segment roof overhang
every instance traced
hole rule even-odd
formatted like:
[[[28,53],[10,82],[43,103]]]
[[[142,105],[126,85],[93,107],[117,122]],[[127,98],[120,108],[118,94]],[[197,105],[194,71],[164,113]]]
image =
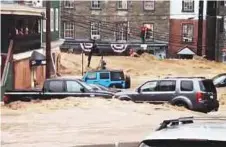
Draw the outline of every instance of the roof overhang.
[[[14,4],[1,4],[1,14],[10,15],[23,15],[36,16],[40,16],[41,18],[43,12],[44,13],[45,13],[45,9],[43,8],[33,7],[24,5]]]
[[[177,54],[180,55],[195,55],[195,53],[190,49],[186,47],[186,48],[181,49]]]

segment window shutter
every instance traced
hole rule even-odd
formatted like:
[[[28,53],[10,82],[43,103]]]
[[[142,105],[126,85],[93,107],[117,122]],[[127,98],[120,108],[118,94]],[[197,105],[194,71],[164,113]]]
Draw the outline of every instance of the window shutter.
[[[182,13],[184,10],[184,0],[182,0]]]

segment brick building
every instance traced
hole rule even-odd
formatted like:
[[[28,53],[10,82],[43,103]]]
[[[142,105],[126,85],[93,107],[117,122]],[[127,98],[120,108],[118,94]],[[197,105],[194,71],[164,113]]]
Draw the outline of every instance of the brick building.
[[[168,52],[170,57],[178,57],[178,52],[184,49],[189,49],[195,53],[197,53],[197,49],[198,29],[198,22],[199,4],[199,0],[178,0],[176,1],[171,1],[170,6],[170,29],[169,33],[170,37],[169,42],[169,52]],[[205,54],[206,50],[206,17],[207,11],[206,13],[207,7],[207,0],[203,0],[203,28],[202,49],[202,54]]]
[[[225,62],[226,64],[226,2],[224,1],[219,1],[218,4],[218,8],[219,8],[218,10],[220,18],[219,25],[219,51],[218,55],[219,61]]]
[[[140,48],[141,43],[142,44],[140,36],[141,27],[145,26],[149,28],[149,31],[147,32],[146,39],[147,49],[151,50],[153,54],[164,53],[168,46],[169,28],[169,20],[168,22],[169,15],[170,1],[156,1],[152,0],[144,1],[129,1],[125,0],[113,1],[108,0],[102,1],[94,0],[92,1],[62,1],[61,18],[62,21],[61,26],[61,36],[67,41],[64,45],[65,48],[75,48],[79,47],[79,43],[84,42],[90,42],[93,38],[97,39],[98,45],[104,49],[109,48],[111,43],[120,44],[126,44],[133,48]]]

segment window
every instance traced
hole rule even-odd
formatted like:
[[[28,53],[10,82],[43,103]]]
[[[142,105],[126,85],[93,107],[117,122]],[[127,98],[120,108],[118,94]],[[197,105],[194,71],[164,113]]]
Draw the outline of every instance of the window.
[[[153,11],[155,8],[155,1],[153,0],[147,0],[143,1],[143,4],[144,10]]]
[[[203,80],[199,82],[200,88],[201,91],[206,92],[211,92],[216,93],[217,92],[215,86],[212,81],[213,80]]]
[[[153,34],[154,24],[144,24],[144,27],[148,29],[147,30],[145,36],[146,39],[152,39],[153,38]]]
[[[65,22],[64,25],[64,38],[74,38],[74,24],[71,22]]]
[[[192,24],[183,24],[182,27],[182,41],[185,42],[193,42],[194,30],[194,25]]]
[[[41,20],[38,20],[38,33],[41,33]]]
[[[225,1],[220,1],[220,5],[223,6],[225,5]]]
[[[59,25],[59,15],[58,8],[56,8],[55,11],[55,30],[58,31]]]
[[[65,1],[64,2],[64,8],[74,8],[74,4],[73,1],[69,0]]]
[[[87,79],[90,80],[94,80],[98,77],[97,76],[95,72],[89,72],[87,75]]]
[[[91,8],[94,9],[100,9],[100,0],[92,0],[91,3]]]
[[[128,4],[127,0],[118,0],[117,3],[117,9],[120,9],[127,10],[127,4]]]
[[[226,62],[226,52],[223,52],[222,55],[222,60],[225,64]]]
[[[100,79],[109,79],[110,75],[109,77],[109,73],[100,73]]]
[[[74,81],[66,81],[66,84],[67,92],[81,92],[81,88],[83,88],[78,82]]]
[[[113,81],[117,81],[124,80],[124,76],[123,72],[111,72],[111,80]]]
[[[219,25],[219,29],[220,33],[224,32],[224,17],[222,15],[220,19],[218,19]]]
[[[128,26],[127,28],[128,23],[126,22],[120,22],[116,24],[116,41],[126,41],[127,40],[127,36]]]
[[[91,39],[95,39],[93,38],[97,39],[100,39],[100,23],[98,22],[91,22]]]
[[[182,12],[194,12],[194,0],[183,0],[182,3]]]
[[[176,85],[176,81],[160,81],[158,87],[158,91],[175,91]]]
[[[47,92],[64,92],[64,86],[63,81],[50,81],[49,84],[49,91]]]
[[[149,82],[145,84],[140,88],[141,90],[141,92],[146,92],[157,91],[157,82],[155,81],[151,81],[153,82]]]
[[[193,91],[193,82],[191,81],[181,81],[181,91]]]
[[[43,32],[46,32],[46,20],[45,19],[41,22],[43,22],[43,27],[42,25],[43,29]]]
[[[50,19],[51,23],[50,21],[51,25],[50,23],[51,27],[50,25],[51,28],[51,31],[54,31],[54,9],[52,7],[51,10],[50,16],[51,20]]]
[[[224,31],[226,32],[226,16],[224,16],[224,23],[223,21],[224,25]],[[224,34],[226,35],[226,33]]]

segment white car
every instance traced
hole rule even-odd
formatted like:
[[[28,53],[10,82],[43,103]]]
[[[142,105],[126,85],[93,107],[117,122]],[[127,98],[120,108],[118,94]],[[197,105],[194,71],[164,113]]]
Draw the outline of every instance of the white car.
[[[153,133],[145,139],[140,143],[139,147],[226,147],[226,117],[205,117],[207,118],[201,117],[203,118],[197,117],[188,117],[186,118],[182,118],[171,120],[167,120],[163,121],[159,128]]]

